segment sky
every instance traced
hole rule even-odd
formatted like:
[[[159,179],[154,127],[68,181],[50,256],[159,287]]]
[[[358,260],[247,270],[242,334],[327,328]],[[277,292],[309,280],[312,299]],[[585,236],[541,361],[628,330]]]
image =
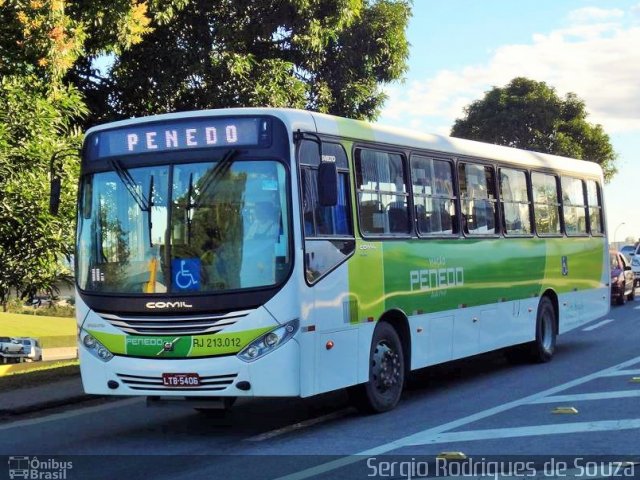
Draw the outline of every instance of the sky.
[[[448,135],[455,120],[463,115],[463,107],[480,98],[494,86],[503,87],[516,76],[524,76],[553,86],[561,97],[571,91],[585,101],[589,113],[588,122],[602,124],[618,156],[617,165],[619,172],[605,187],[605,203],[609,237],[611,242],[640,237],[640,217],[633,208],[634,194],[640,187],[640,17],[640,0],[414,0],[413,13],[407,33],[411,48],[405,81],[387,86],[388,99],[377,123]]]

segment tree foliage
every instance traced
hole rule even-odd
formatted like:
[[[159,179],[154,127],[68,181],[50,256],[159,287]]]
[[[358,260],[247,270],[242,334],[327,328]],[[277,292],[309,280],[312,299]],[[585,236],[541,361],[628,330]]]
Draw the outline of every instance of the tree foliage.
[[[86,63],[79,62],[72,76],[87,97],[94,115],[90,122],[172,111],[243,106],[266,106],[306,108],[354,118],[375,118],[385,98],[380,85],[397,79],[405,72],[408,44],[404,33],[410,13],[409,0],[218,0],[210,1],[173,2],[172,16],[161,15],[157,5],[150,5],[151,31],[140,42],[114,57],[114,63],[107,77],[102,77]]]
[[[608,181],[618,171],[615,165],[616,153],[601,125],[588,123],[585,103],[573,93],[568,93],[563,99],[557,95],[554,88],[549,86],[544,82],[539,82],[518,76],[503,88],[494,87],[486,93],[484,98],[475,101],[465,108],[464,117],[455,121],[451,131],[452,136],[576,158],[600,164]]]
[[[70,273],[62,260],[70,257],[73,247],[75,207],[81,133],[77,126],[88,113],[81,94],[76,87],[67,83],[64,78],[89,47],[102,52],[121,50],[136,42],[144,32],[145,23],[136,9],[136,3],[117,1],[109,4],[113,9],[107,8],[107,2],[95,1],[70,2],[72,9],[62,0],[0,0],[0,16],[2,23],[0,30],[0,302],[5,308],[10,292],[24,298],[39,291],[53,292],[60,277]],[[60,208],[56,216],[49,212],[50,181],[52,177],[60,178],[62,186]],[[101,6],[114,18],[103,19],[96,10]],[[104,28],[93,29],[98,21]]]
[[[27,297],[39,291],[54,292],[56,280],[68,273],[63,266],[63,257],[69,259],[72,254],[76,183],[78,171],[77,153],[81,138],[80,131],[73,127],[74,120],[84,113],[84,105],[78,93],[71,89],[53,92],[38,78],[32,76],[3,78],[0,83],[0,303],[5,304],[11,291],[21,297]],[[57,216],[49,213],[49,183],[52,173],[62,179],[61,207]]]
[[[72,246],[80,138],[78,124],[85,127],[100,121],[169,111],[238,106],[274,106],[307,108],[357,118],[375,118],[385,98],[379,85],[399,78],[405,70],[408,46],[404,33],[410,13],[410,0],[77,0],[0,0],[0,245],[0,303],[5,303],[10,290],[23,297],[39,290],[51,290],[60,272],[59,259],[70,254]],[[61,177],[63,188],[59,215],[48,213],[48,197],[51,177]],[[95,66],[105,59],[114,61],[106,73]]]

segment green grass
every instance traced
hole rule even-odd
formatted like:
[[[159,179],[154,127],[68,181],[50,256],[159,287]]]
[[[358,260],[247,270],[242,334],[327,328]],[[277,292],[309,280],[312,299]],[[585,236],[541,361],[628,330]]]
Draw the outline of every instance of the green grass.
[[[73,347],[77,345],[77,335],[62,335],[60,336],[42,336],[38,337],[41,343],[41,348],[48,348]]]
[[[37,316],[22,314],[0,312],[0,336],[21,337],[32,337],[40,339],[43,348],[71,347],[76,345],[77,326],[75,318],[66,318],[42,316]]]
[[[76,336],[76,320],[73,318],[67,318],[30,315],[0,312],[0,336],[48,337],[55,336]]]

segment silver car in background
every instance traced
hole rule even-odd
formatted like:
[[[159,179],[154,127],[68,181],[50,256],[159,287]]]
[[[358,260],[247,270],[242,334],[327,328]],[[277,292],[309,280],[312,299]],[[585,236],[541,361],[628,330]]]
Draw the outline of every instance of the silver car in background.
[[[636,246],[632,245],[623,245],[619,250],[620,253],[624,255],[630,263],[632,259],[635,254],[636,248]]]
[[[42,361],[42,349],[40,345],[39,340],[35,338],[25,337],[20,337],[16,339],[23,345],[25,355],[29,360],[34,361]]]
[[[636,248],[632,256],[631,264],[632,270],[634,274],[634,286],[639,286],[640,284],[640,242]]]

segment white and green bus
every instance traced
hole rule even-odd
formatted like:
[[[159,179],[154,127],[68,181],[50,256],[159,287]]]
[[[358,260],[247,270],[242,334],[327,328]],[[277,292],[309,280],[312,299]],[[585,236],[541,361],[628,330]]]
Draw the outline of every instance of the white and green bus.
[[[306,397],[346,387],[361,408],[377,412],[395,407],[408,371],[501,348],[543,363],[553,356],[557,336],[607,313],[610,305],[608,254],[600,167],[594,163],[441,136],[418,134],[306,111],[282,109],[227,109],[160,115],[102,125],[88,130],[83,150],[76,256],[77,312],[82,379],[87,394],[141,395],[156,401],[185,400],[189,406],[229,406],[236,397]]]

